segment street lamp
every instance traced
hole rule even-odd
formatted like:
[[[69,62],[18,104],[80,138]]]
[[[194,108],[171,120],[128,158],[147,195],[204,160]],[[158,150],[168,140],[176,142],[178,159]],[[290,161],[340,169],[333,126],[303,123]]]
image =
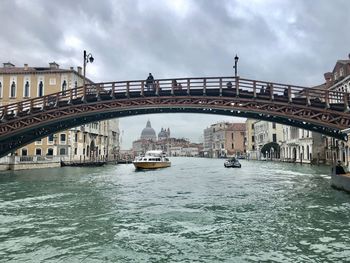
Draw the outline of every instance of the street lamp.
[[[83,88],[84,93],[83,97],[85,100],[86,96],[85,82],[86,76],[85,78],[86,74],[86,64],[89,63],[93,63],[94,59],[91,53],[87,54],[86,50],[84,50],[83,55],[84,62],[83,65],[83,86],[84,90]]]
[[[233,67],[235,70],[235,77],[237,77],[237,65],[239,58],[237,55],[237,53],[235,57],[234,56],[235,64]]]

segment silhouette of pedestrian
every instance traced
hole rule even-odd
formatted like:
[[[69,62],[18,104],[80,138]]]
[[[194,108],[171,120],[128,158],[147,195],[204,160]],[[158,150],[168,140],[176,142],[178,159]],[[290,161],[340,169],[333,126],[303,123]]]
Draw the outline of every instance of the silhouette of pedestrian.
[[[265,93],[265,89],[263,85],[262,85],[260,90],[260,94],[264,95]]]
[[[336,174],[346,174],[346,173],[342,165],[341,166],[341,162],[340,159],[337,163],[336,168]]]
[[[149,75],[146,80],[146,84],[147,90],[148,91],[152,90],[150,89],[154,90],[154,78],[152,74],[150,72]]]

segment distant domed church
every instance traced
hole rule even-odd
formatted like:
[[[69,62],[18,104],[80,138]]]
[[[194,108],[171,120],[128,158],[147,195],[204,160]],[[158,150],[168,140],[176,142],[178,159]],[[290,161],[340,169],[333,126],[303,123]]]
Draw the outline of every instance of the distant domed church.
[[[154,129],[151,126],[151,124],[149,120],[148,120],[145,128],[142,130],[140,139],[143,140],[141,139],[156,141],[157,139],[156,133]]]
[[[165,129],[161,128],[161,130],[158,135],[158,140],[162,140],[170,138],[170,131],[169,127],[168,129],[163,128]]]

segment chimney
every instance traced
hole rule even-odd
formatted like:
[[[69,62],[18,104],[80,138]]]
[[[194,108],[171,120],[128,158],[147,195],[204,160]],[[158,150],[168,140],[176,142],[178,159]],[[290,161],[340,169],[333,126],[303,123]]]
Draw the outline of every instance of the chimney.
[[[58,64],[55,62],[51,62],[50,64],[49,62],[50,69],[59,69],[59,64]]]
[[[24,64],[24,70],[28,70],[28,64]]]
[[[82,75],[82,67],[78,66],[77,69],[79,75]]]
[[[331,72],[326,72],[328,73],[324,73],[324,77],[326,81],[326,86],[329,86],[330,85],[332,81],[333,75]]]
[[[16,66],[10,62],[6,62],[8,63],[3,63],[3,67],[6,68],[12,68]]]

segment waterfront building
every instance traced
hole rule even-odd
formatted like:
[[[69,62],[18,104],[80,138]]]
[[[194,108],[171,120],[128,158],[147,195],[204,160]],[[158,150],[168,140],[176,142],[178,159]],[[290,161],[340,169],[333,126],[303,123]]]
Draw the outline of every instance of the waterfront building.
[[[205,129],[204,130],[204,136],[203,149],[203,153],[204,157],[212,158],[213,156],[213,127],[211,126]]]
[[[203,156],[208,157],[220,158],[230,156],[239,156],[245,154],[245,129],[246,131],[245,123],[238,123],[221,122],[214,124],[204,130]]]
[[[338,91],[350,93],[350,53],[348,59],[338,60],[335,64],[333,68],[332,72],[328,72],[324,74],[325,79],[324,88],[331,91]],[[349,137],[347,142],[332,138],[328,137],[325,141],[325,156],[327,164],[334,164],[337,160],[341,160],[346,166],[350,167],[350,144]],[[339,96],[335,96],[330,99],[330,103],[344,103],[344,98]],[[348,102],[349,104],[349,98],[347,98]]]
[[[294,127],[283,125],[283,138],[281,142],[281,160],[289,162],[311,163],[315,164],[324,163],[325,159],[324,142],[326,138],[322,135],[318,133]]]
[[[257,120],[251,119],[247,119],[246,122],[246,139],[245,143],[246,153],[248,159],[258,159],[257,150],[256,152],[255,144],[255,140],[254,125]]]
[[[30,161],[33,156],[38,157],[43,160],[52,158],[57,156],[65,160],[86,160],[112,158],[119,149],[119,125],[118,120],[111,120],[97,122],[81,126],[50,135],[35,142],[18,149],[13,155],[26,158],[19,158],[22,160]],[[81,66],[76,70],[72,67],[69,69],[63,69],[55,62],[49,63],[49,66],[31,67],[27,64],[22,67],[17,67],[13,64],[7,61],[0,70],[0,105],[5,105],[16,102],[46,95],[75,88],[83,85],[83,78]],[[86,79],[86,83],[92,83],[90,79]]]
[[[254,124],[254,128],[252,129],[254,132],[255,155],[257,157],[257,159],[261,159],[261,157],[272,158],[279,158],[279,153],[274,151],[273,152],[269,152],[261,153],[263,146],[269,143],[274,143],[279,144],[282,140],[283,136],[283,132],[282,125],[274,122],[270,122],[261,120],[257,120]]]

